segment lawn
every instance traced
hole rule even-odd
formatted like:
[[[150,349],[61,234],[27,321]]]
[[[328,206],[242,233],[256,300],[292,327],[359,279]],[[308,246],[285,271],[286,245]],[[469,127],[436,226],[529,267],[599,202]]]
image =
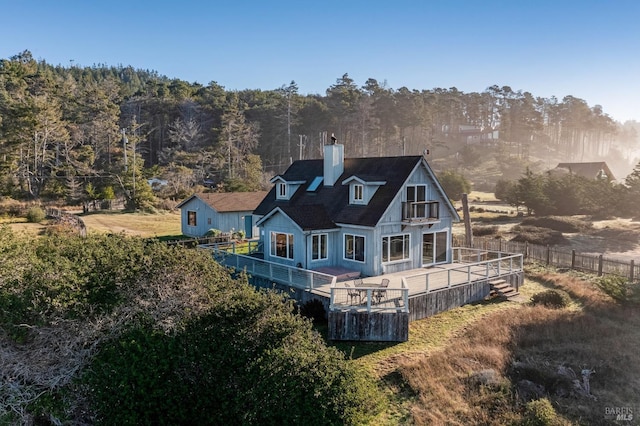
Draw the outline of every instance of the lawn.
[[[182,235],[181,229],[180,212],[170,212],[151,214],[147,213],[115,212],[105,212],[80,215],[85,224],[88,232],[115,233],[123,233],[129,235],[146,237],[178,236]]]
[[[123,233],[127,235],[145,237],[164,237],[169,236],[177,238],[182,235],[180,217],[180,212],[166,212],[153,214],[137,212],[108,211],[78,215],[85,224],[88,232],[105,233]],[[23,218],[5,218],[0,221],[0,225],[7,223],[14,232],[35,235],[41,234],[48,222],[47,219],[41,223],[29,223]]]

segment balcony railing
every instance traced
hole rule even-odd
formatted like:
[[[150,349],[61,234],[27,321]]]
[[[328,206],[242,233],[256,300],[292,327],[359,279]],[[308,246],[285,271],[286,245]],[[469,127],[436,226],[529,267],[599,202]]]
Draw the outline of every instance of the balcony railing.
[[[402,218],[404,222],[415,223],[421,223],[439,221],[439,201],[420,201],[418,202],[402,202]]]

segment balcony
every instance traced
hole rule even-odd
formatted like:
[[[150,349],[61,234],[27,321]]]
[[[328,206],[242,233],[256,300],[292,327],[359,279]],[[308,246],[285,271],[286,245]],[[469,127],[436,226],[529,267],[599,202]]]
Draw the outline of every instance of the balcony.
[[[417,202],[402,202],[402,221],[407,224],[420,225],[427,223],[434,223],[439,221],[439,201],[419,201]]]

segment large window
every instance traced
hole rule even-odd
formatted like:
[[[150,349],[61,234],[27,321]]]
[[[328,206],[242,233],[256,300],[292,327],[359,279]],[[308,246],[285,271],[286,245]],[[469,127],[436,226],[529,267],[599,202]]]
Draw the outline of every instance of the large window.
[[[409,218],[422,218],[426,217],[425,205],[424,203],[426,200],[426,185],[411,185],[406,187],[406,201],[410,207],[409,214]]]
[[[408,260],[410,257],[409,249],[410,245],[410,234],[401,234],[399,235],[384,236],[382,239],[382,262],[391,262],[395,261]]]
[[[313,234],[312,237],[312,260],[323,260],[328,258],[327,249],[328,234]]]
[[[188,220],[188,226],[197,226],[196,213],[195,211],[189,211],[187,212]]]
[[[365,237],[356,235],[345,234],[344,239],[344,255],[345,259],[348,259],[363,262],[365,261],[365,256],[364,252],[365,244]]]
[[[270,252],[272,256],[274,256],[289,259],[293,259],[293,246],[294,236],[291,234],[271,232],[271,248]]]

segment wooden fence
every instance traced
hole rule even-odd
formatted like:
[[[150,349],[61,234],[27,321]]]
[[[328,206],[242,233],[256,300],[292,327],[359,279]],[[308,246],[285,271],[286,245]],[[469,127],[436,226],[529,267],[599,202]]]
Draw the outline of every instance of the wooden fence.
[[[566,268],[595,274],[599,276],[612,275],[623,277],[634,283],[640,275],[640,267],[633,259],[628,261],[607,257],[600,255],[578,253],[574,250],[563,249],[556,246],[547,246],[532,244],[525,242],[508,241],[500,239],[481,237],[474,237],[472,248],[522,254],[525,261],[533,261],[560,268]],[[460,239],[457,243],[464,246],[464,239]]]

